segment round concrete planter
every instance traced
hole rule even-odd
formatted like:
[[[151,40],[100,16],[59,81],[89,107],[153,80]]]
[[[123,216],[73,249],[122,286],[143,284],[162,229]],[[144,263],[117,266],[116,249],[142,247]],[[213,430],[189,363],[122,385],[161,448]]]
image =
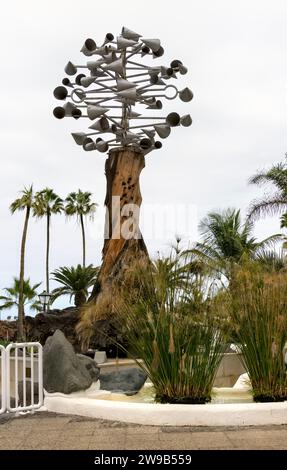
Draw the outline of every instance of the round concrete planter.
[[[56,394],[45,394],[44,406],[49,411],[115,421],[145,425],[170,426],[254,426],[287,424],[287,402],[273,403],[235,403],[195,405],[182,405],[128,402],[114,399],[110,400],[103,399],[103,395],[111,392],[100,391],[95,383],[92,389],[70,395]],[[228,353],[223,355],[221,363],[214,383],[214,387],[228,387],[221,390],[232,391],[232,387],[244,370],[237,353]],[[119,368],[135,366],[134,361],[128,360],[110,361],[100,365],[102,372]]]
[[[77,415],[101,419],[146,425],[175,426],[246,426],[287,424],[287,402],[273,403],[249,403],[227,404],[185,405],[159,404],[133,403],[101,400],[83,397],[73,398],[45,396],[44,404],[47,410],[60,413]]]

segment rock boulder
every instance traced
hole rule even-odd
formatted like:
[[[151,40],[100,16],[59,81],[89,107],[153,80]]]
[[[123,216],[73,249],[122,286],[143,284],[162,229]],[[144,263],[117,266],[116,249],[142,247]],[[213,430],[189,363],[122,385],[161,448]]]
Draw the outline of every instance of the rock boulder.
[[[47,339],[43,351],[43,379],[44,389],[50,393],[59,392],[67,394],[89,388],[93,382],[97,381],[100,372],[96,365],[95,361],[85,356],[76,354],[73,347],[60,330],[56,330],[54,334]]]
[[[99,377],[100,383],[100,389],[130,395],[136,394],[142,387],[147,379],[147,376],[141,369],[134,367],[130,368],[126,368],[122,370],[116,371],[105,372],[101,372]]]

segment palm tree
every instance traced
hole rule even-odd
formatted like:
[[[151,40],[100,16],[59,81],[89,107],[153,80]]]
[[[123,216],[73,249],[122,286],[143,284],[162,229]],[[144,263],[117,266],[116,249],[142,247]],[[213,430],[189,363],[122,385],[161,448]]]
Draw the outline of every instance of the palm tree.
[[[264,271],[271,273],[286,272],[286,268],[287,266],[286,261],[286,257],[284,253],[283,249],[279,251],[280,252],[273,250],[263,250],[259,253],[257,255],[255,259],[255,260],[259,262]]]
[[[284,213],[280,218],[280,228],[287,228],[287,213]]]
[[[18,295],[19,293],[18,304],[18,324],[17,328],[18,338],[21,342],[24,338],[24,286],[25,264],[25,251],[27,234],[28,230],[28,226],[31,210],[33,203],[33,187],[32,185],[28,188],[25,187],[21,192],[21,196],[14,201],[10,206],[12,214],[18,211],[25,211],[25,217],[23,230],[21,243],[20,262],[19,284]]]
[[[74,267],[61,267],[51,274],[54,276],[53,279],[64,286],[57,288],[52,291],[52,302],[62,295],[70,295],[70,299],[74,296],[74,302],[76,307],[80,307],[86,303],[88,295],[88,288],[94,285],[97,279],[99,268],[91,265],[84,267],[79,264],[76,268]]]
[[[263,216],[287,212],[287,159],[282,163],[276,164],[267,170],[259,172],[250,178],[249,183],[262,186],[265,185],[272,185],[277,189],[272,195],[265,195],[262,199],[253,201],[249,209],[248,218],[251,220],[255,220]]]
[[[23,304],[23,317],[25,314],[24,310],[27,305],[32,310],[41,310],[41,304],[38,298],[37,290],[41,283],[30,286],[30,279],[24,279],[22,286],[20,279],[15,277],[14,282],[12,286],[4,289],[6,295],[0,296],[0,300],[2,303],[0,306],[0,311],[9,309],[15,306],[19,309],[20,299],[20,289],[23,289],[23,296],[21,300]],[[19,324],[19,317],[18,322]]]
[[[83,260],[82,263],[83,267],[85,267],[86,259],[86,245],[85,236],[84,217],[89,216],[92,218],[96,210],[97,204],[92,202],[91,199],[92,193],[88,192],[84,192],[79,189],[78,192],[71,192],[67,197],[65,201],[65,211],[66,215],[70,217],[75,215],[81,227],[82,233]]]
[[[244,256],[255,258],[262,250],[274,245],[278,240],[282,240],[282,234],[277,234],[273,235],[261,241],[256,240],[256,238],[252,237],[253,223],[249,220],[242,222],[239,210],[229,208],[222,212],[211,212],[200,222],[199,229],[203,240],[201,243],[197,243],[193,252],[197,254],[201,259],[205,259],[210,266],[222,273],[228,276],[228,268],[235,263],[239,263]]]
[[[49,287],[49,260],[50,238],[50,223],[51,215],[61,213],[63,209],[63,200],[52,190],[54,189],[46,188],[45,189],[36,193],[34,202],[33,207],[34,213],[32,214],[38,218],[46,217],[47,224],[46,233],[47,233],[46,237],[46,290],[48,294],[50,292]]]

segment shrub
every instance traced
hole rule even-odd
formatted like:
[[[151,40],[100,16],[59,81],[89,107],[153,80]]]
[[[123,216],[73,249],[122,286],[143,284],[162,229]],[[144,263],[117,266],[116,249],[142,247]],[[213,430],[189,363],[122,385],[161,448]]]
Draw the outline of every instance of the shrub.
[[[143,364],[139,363],[153,383],[155,389],[156,401],[174,403],[204,403],[210,401],[212,386],[223,350],[223,339],[216,320],[211,313],[212,309],[211,289],[205,277],[190,264],[182,264],[178,256],[174,259],[167,259],[163,262],[150,265],[138,265],[132,269],[130,282],[137,289],[130,290],[128,280],[123,288],[121,300],[118,304],[118,309],[120,320],[125,327],[127,339],[136,357],[143,359]]]
[[[251,381],[255,401],[281,401],[287,399],[287,386],[286,367],[283,354],[287,339],[287,274],[267,274],[251,266],[247,269],[240,269],[237,273],[230,288],[231,294],[230,313],[237,339],[242,351],[243,361]]]

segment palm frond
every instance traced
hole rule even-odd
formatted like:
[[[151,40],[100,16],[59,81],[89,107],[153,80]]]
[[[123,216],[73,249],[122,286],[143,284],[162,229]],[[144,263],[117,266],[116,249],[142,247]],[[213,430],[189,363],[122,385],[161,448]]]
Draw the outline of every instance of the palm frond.
[[[266,196],[260,200],[256,200],[251,203],[247,216],[247,219],[253,221],[257,220],[262,217],[271,216],[282,213],[287,211],[287,198],[285,195],[283,196],[279,193],[271,196]]]

